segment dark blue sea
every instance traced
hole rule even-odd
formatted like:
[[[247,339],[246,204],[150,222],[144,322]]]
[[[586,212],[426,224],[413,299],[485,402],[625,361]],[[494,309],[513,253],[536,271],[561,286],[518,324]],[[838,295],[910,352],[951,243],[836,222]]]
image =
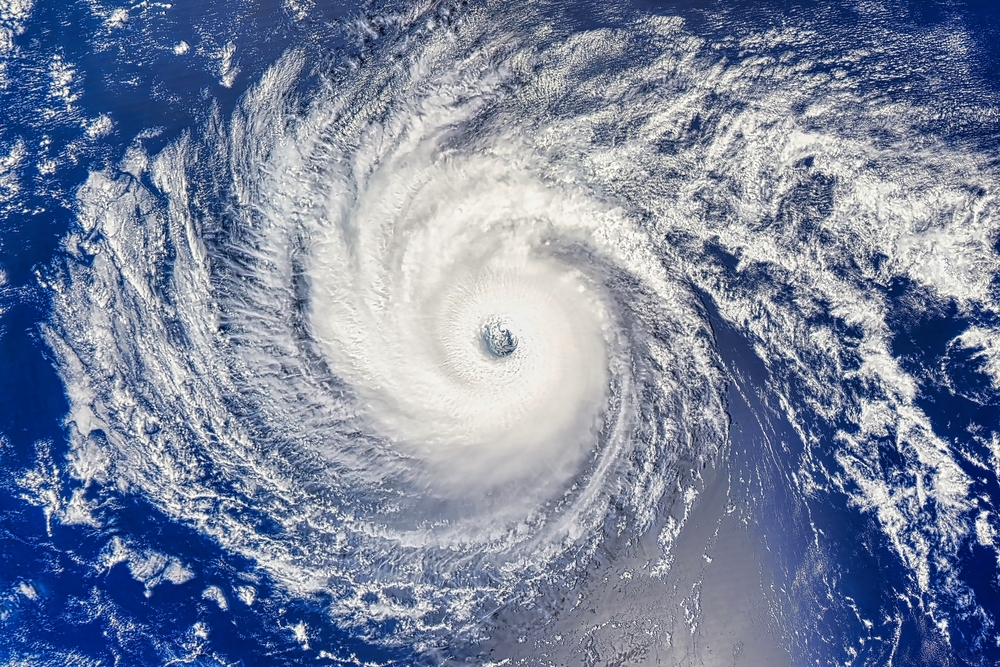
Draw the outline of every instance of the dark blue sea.
[[[698,665],[995,666],[1000,664],[1000,10],[993,2],[680,2],[222,0],[218,3],[0,0],[0,665]]]

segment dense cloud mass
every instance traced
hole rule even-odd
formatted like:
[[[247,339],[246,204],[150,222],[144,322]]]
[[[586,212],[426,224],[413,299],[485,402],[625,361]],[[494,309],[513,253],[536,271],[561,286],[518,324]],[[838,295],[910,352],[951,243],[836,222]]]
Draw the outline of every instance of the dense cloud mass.
[[[784,480],[804,500],[844,493],[852,507],[870,514],[909,575],[907,592],[947,638],[951,609],[986,617],[948,562],[996,521],[991,507],[977,506],[954,444],[936,435],[916,399],[918,379],[893,356],[889,290],[899,284],[969,312],[995,312],[996,173],[974,149],[916,132],[935,112],[865,91],[893,53],[892,37],[823,59],[823,41],[806,28],[704,41],[673,18],[644,17],[621,27],[562,33],[530,8],[504,5],[449,14],[438,7],[395,16],[393,37],[375,42],[362,61],[317,73],[309,47],[290,51],[246,94],[232,118],[217,117],[154,156],[135,146],[118,168],[94,171],[78,193],[78,225],[64,243],[71,257],[55,287],[55,314],[46,332],[70,396],[74,478],[140,493],[161,510],[252,559],[296,596],[329,591],[333,621],[389,643],[433,648],[483,638],[486,617],[512,603],[558,615],[574,585],[616,573],[615,560],[643,542],[648,576],[669,581],[674,546],[704,487],[703,473],[728,452],[727,378],[708,311],[746,338],[770,375],[767,391],[805,447]],[[954,348],[973,350],[996,376],[995,331],[984,325],[955,338]],[[891,467],[873,464],[886,449],[893,452]]]

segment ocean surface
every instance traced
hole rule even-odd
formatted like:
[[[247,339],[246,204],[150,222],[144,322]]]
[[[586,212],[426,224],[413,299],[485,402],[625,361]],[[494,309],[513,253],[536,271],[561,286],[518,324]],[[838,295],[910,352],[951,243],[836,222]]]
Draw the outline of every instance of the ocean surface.
[[[0,0],[0,665],[699,665],[987,666],[1000,664],[1000,10],[991,2],[426,2],[325,3],[318,0],[176,2]]]

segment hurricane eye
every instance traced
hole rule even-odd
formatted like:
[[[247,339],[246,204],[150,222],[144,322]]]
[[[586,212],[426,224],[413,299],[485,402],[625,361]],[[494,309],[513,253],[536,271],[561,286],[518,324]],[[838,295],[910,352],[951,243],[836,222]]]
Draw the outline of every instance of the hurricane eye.
[[[510,356],[516,351],[519,342],[517,337],[508,324],[503,318],[494,317],[487,320],[483,325],[481,331],[481,337],[484,348],[493,357],[502,358]]]

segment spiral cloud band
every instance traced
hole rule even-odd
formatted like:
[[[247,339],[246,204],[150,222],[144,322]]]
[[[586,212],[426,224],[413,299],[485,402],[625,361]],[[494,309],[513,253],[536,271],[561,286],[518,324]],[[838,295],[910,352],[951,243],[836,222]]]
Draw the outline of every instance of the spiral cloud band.
[[[55,345],[69,367],[80,366],[73,420],[80,435],[78,474],[139,489],[163,508],[256,559],[295,590],[342,590],[334,616],[361,625],[379,618],[409,619],[413,629],[453,632],[539,579],[560,559],[566,568],[599,544],[609,521],[647,531],[657,508],[723,442],[726,423],[718,369],[698,301],[656,253],[619,204],[546,165],[539,151],[491,124],[490,111],[506,78],[490,53],[472,53],[458,75],[432,51],[403,68],[387,68],[317,96],[302,116],[290,112],[304,54],[290,52],[247,97],[230,124],[212,124],[204,139],[187,138],[150,160],[136,149],[124,163],[122,176],[96,171],[81,192],[81,233],[69,242],[85,264],[70,266],[70,285],[103,284],[68,298]],[[231,200],[227,211],[211,215],[199,203],[223,191]],[[395,603],[383,590],[402,586],[419,602]],[[143,183],[146,173],[167,204],[161,206]],[[85,338],[97,342],[100,352],[77,347]],[[221,497],[215,485],[221,475],[231,492]],[[265,531],[248,516],[281,527]],[[112,341],[133,341],[126,351]]]
[[[780,62],[762,57],[724,63],[673,19],[647,18],[622,31],[595,30],[570,36],[504,25],[493,7],[452,22],[438,10],[399,16],[399,34],[376,45],[363,63],[317,76],[308,50],[289,52],[247,93],[232,118],[213,117],[204,128],[151,157],[137,143],[118,168],[94,172],[79,193],[79,227],[65,242],[70,258],[54,286],[55,312],[48,334],[70,395],[74,474],[80,481],[140,493],[160,509],[258,563],[294,594],[332,591],[331,614],[339,624],[365,629],[392,619],[385,642],[439,642],[476,633],[481,618],[511,601],[548,600],[545,591],[570,587],[597,552],[611,557],[649,535],[660,547],[650,566],[669,567],[671,547],[699,490],[700,471],[726,450],[726,385],[703,298],[748,339],[773,376],[772,388],[808,450],[791,482],[819,495],[833,478],[876,518],[913,577],[915,596],[930,596],[962,539],[969,481],[913,401],[912,380],[887,353],[887,313],[872,285],[902,276],[964,303],[992,303],[986,275],[998,268],[985,240],[996,228],[993,175],[974,154],[942,145],[928,151],[882,121],[854,87],[864,72],[834,77],[810,69],[810,34],[769,35],[794,55]],[[919,501],[888,491],[889,477],[862,464],[871,442],[889,432],[907,434],[900,459],[927,492]],[[943,245],[963,261],[935,264],[929,248]],[[848,419],[834,446],[817,435]],[[630,40],[656,45],[634,57]],[[918,503],[934,505],[930,523]],[[792,395],[810,408],[793,411]],[[527,6],[518,20],[538,19]]]

